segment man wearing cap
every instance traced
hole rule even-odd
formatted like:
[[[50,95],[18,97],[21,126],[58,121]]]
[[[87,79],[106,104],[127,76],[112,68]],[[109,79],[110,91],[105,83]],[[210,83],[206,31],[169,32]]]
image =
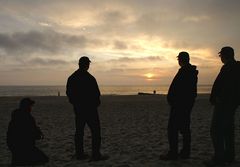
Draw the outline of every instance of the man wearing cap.
[[[100,104],[100,93],[98,85],[96,80],[88,71],[91,62],[88,57],[83,56],[79,60],[79,69],[74,72],[68,79],[66,89],[66,93],[68,97],[69,101],[73,106],[75,114],[75,124],[76,128],[75,137],[75,151],[77,160],[82,160],[88,158],[88,155],[84,153],[83,139],[84,135],[84,129],[86,123],[89,127],[92,135],[92,156],[91,160],[95,161],[102,160],[106,160],[108,157],[101,154],[100,152],[101,138],[100,127],[100,123],[97,109]]]
[[[206,163],[207,166],[211,166],[222,165],[233,162],[235,160],[234,135],[234,118],[235,112],[237,108],[240,103],[240,62],[235,60],[234,55],[234,51],[232,47],[227,46],[223,47],[219,53],[219,57],[224,65],[222,67],[213,85],[210,97],[210,101],[213,106],[214,104],[214,109],[212,119],[210,132],[214,149],[214,155],[212,159]]]
[[[188,52],[180,52],[178,56],[177,55],[179,65],[181,67],[176,75],[173,80],[168,91],[167,100],[171,108],[170,113],[168,124],[168,134],[169,150],[167,154],[159,156],[161,160],[175,160],[179,158],[186,159],[190,158],[191,144],[191,133],[190,129],[191,111],[194,104],[197,93],[197,89],[198,71],[196,70],[196,66],[190,64],[189,61],[190,60]],[[183,137],[183,147],[179,153],[178,150],[178,135],[179,131]]]
[[[48,157],[40,150],[35,146],[35,141],[41,139],[43,139],[43,134],[40,129],[36,124],[34,117],[31,115],[32,107],[35,102],[29,98],[24,98],[20,101],[19,108],[13,111],[12,113],[11,120],[8,127],[7,136],[7,143],[8,147],[12,153],[12,165],[30,165],[43,164],[47,162],[48,162]]]

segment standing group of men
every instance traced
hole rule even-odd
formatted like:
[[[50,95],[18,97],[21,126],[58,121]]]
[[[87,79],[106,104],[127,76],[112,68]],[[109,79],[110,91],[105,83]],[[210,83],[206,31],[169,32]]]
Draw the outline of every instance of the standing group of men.
[[[208,166],[222,165],[235,161],[234,138],[234,115],[237,108],[240,103],[240,63],[234,59],[234,50],[230,47],[223,47],[219,53],[223,65],[220,72],[215,81],[211,92],[210,101],[214,108],[211,127],[211,136],[215,153],[211,160],[204,163]],[[190,158],[191,152],[191,132],[190,127],[191,117],[191,113],[197,93],[198,70],[196,70],[196,66],[190,64],[190,58],[188,52],[180,52],[178,56],[177,56],[180,68],[173,80],[168,91],[167,100],[171,108],[168,124],[168,133],[169,149],[168,153],[160,156],[160,159],[165,160],[175,160],[179,158],[186,159]],[[88,155],[84,151],[84,145],[83,141],[84,135],[84,128],[86,124],[89,126],[92,136],[92,155],[91,159],[94,161],[105,160],[109,158],[107,155],[102,155],[100,151],[101,141],[101,133],[100,122],[97,109],[100,104],[100,92],[96,80],[88,71],[91,62],[88,57],[81,57],[79,60],[79,69],[72,74],[68,79],[66,93],[70,102],[73,106],[75,115],[76,130],[75,135],[75,148],[76,158],[79,160],[87,159]],[[21,155],[18,149],[12,147],[12,139],[10,133],[14,133],[11,124],[8,130],[8,145],[14,156],[13,160],[22,161],[15,157],[17,155]],[[183,148],[178,152],[178,136],[180,132],[183,137]],[[48,158],[41,154],[43,162],[47,162]],[[33,122],[35,131],[39,132],[41,134],[37,129],[34,120]],[[28,99],[29,106],[32,106],[31,100]],[[33,140],[37,139],[36,135]],[[16,149],[19,153],[16,154]],[[12,162],[15,164],[19,162]]]
[[[231,164],[235,159],[234,123],[234,118],[235,112],[240,103],[240,62],[235,60],[234,55],[234,51],[232,47],[226,46],[228,47],[223,47],[219,53],[219,57],[224,65],[222,67],[213,85],[210,97],[210,102],[214,107],[210,131],[210,133],[214,149],[214,156],[209,160],[203,162],[207,166],[216,166],[220,165]],[[168,102],[171,107],[170,115],[168,125],[168,132],[169,150],[167,154],[160,156],[160,159],[165,160],[175,160],[179,158],[184,159],[190,158],[191,144],[191,132],[190,128],[191,112],[197,93],[197,79],[198,72],[195,67],[189,63],[189,54],[186,52],[180,52],[178,56],[178,62],[181,67],[172,82],[168,92],[167,99]],[[183,146],[180,152],[178,150],[178,135],[179,131],[183,137]]]

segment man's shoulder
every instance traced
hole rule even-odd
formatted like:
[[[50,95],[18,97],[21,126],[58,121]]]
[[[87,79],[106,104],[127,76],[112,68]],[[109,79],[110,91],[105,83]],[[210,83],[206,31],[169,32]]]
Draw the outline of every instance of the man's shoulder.
[[[192,65],[190,64],[186,66],[179,69],[179,72],[184,74],[187,73],[191,73],[198,74],[197,66],[196,65]]]
[[[95,80],[95,77],[91,74],[88,72],[86,73],[90,76],[89,77]]]
[[[240,69],[240,61],[235,61],[233,62],[232,62],[222,66],[221,70],[224,71],[228,71],[231,70],[229,71],[235,70],[233,71],[238,70]]]
[[[95,77],[88,72],[86,71],[87,72],[82,72],[78,70],[76,70],[73,74],[69,76],[68,81],[69,82],[76,82],[81,80],[83,81],[87,81],[85,82],[90,81],[94,81],[92,80],[96,81]]]
[[[236,67],[237,69],[236,70],[239,75],[240,71],[240,61],[236,61]]]
[[[19,109],[17,109],[13,111],[11,117],[12,121],[18,121],[22,122],[22,120],[24,124],[25,123],[30,121],[35,118],[31,115],[32,114],[26,111],[22,111]]]
[[[236,64],[239,68],[240,66],[240,61],[236,61]]]
[[[195,65],[189,64],[187,67],[188,70],[192,71],[196,71],[197,70],[197,66]]]
[[[71,80],[75,78],[79,75],[79,71],[77,70],[73,72],[68,78],[68,80]]]
[[[70,76],[71,77],[73,77],[79,75],[80,71],[79,73],[79,70],[77,70],[73,72]]]

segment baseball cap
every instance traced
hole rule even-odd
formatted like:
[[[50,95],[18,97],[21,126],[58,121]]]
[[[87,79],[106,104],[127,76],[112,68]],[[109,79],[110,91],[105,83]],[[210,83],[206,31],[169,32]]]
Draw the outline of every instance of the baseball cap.
[[[223,47],[219,53],[221,55],[234,55],[234,49],[233,48],[229,46],[224,46],[226,47]]]
[[[178,59],[185,60],[189,60],[189,56],[188,52],[182,51],[184,52],[180,52],[177,57]]]
[[[21,100],[19,106],[21,108],[25,108],[33,105],[34,103],[35,105],[35,101],[34,101],[29,98],[24,98],[22,99]]]
[[[85,56],[81,57],[79,60],[79,64],[90,63],[91,62],[89,58]]]

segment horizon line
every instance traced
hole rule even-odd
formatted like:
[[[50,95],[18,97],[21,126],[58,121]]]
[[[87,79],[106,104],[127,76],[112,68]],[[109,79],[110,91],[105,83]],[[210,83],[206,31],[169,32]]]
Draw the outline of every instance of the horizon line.
[[[99,84],[99,87],[104,86],[170,86],[170,84],[155,84],[151,85],[147,84],[141,84],[137,85],[136,83],[136,85],[132,84],[121,84],[123,85],[119,84]],[[5,87],[17,86],[21,87],[22,85],[22,87],[27,86],[31,87],[32,86],[67,86],[65,85],[44,85],[46,84],[42,85],[25,85],[19,84],[21,85],[0,85],[0,86]],[[196,86],[211,86],[214,84],[199,84]]]

